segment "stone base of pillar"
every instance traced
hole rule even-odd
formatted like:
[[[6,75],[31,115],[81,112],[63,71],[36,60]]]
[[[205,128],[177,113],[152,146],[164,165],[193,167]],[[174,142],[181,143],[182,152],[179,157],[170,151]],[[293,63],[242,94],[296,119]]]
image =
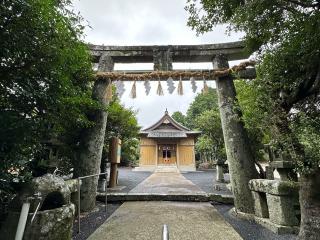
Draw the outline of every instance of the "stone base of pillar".
[[[267,204],[266,193],[252,191],[253,199],[254,197],[255,209],[255,215],[258,217],[265,218],[269,218],[268,206]]]
[[[97,188],[98,192],[105,192],[106,183],[106,179],[99,179],[98,182],[98,187]]]
[[[218,165],[220,164],[216,165],[216,181],[219,182],[225,182],[224,176],[223,165]]]
[[[266,166],[266,178],[270,180],[274,180],[274,174],[273,171],[274,173],[274,168],[270,166]]]
[[[236,211],[235,208],[233,208],[229,210],[229,214],[241,219],[243,219],[249,221],[253,221],[258,224],[259,224],[264,227],[275,233],[280,235],[283,234],[298,234],[299,232],[299,226],[287,226],[276,224],[272,222],[271,222],[269,218],[266,218],[258,217],[253,214],[244,213],[239,211]]]
[[[252,192],[253,197],[255,201],[255,216],[257,220],[258,218],[260,224],[265,225],[271,230],[277,233],[288,233],[295,232],[298,227],[299,229],[299,212],[297,212],[297,206],[299,206],[298,195],[299,188],[299,184],[295,182],[287,181],[276,180],[258,179],[253,179],[249,181],[249,187]]]

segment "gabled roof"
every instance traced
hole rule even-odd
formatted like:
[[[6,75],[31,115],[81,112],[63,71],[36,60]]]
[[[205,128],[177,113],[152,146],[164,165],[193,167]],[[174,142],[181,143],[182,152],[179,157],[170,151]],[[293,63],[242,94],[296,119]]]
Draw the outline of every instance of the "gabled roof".
[[[168,113],[168,111],[166,110],[164,115],[161,119],[151,126],[141,131],[145,132],[149,132],[157,129],[160,125],[164,124],[168,124],[171,123],[177,130],[184,131],[191,131],[191,130],[174,120]]]
[[[193,134],[197,135],[201,133],[202,132],[197,131],[193,131],[174,120],[168,113],[167,109],[164,115],[161,119],[151,126],[141,131],[140,130],[140,134],[147,134],[147,137],[154,138],[186,138],[188,134]]]

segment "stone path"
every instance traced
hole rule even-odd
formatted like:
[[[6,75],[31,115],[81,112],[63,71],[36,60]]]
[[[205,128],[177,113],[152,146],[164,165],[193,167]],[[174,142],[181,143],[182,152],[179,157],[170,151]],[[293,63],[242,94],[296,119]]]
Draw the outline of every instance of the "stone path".
[[[211,204],[207,203],[156,201],[152,202],[126,202],[112,214],[112,216],[91,235],[88,239],[93,240],[105,240],[109,239],[118,240],[148,240],[161,239],[162,225],[166,224],[169,226],[170,240],[208,240],[213,239],[218,240],[231,239],[242,239],[240,235],[223,218]],[[154,173],[129,192],[136,193],[181,194],[203,194],[202,190],[184,177],[178,173]]]
[[[197,186],[183,176],[179,173],[154,173],[133,189],[129,193],[144,193],[167,194],[203,194],[206,193]]]
[[[214,207],[207,203],[197,203],[165,202],[126,202],[99,228],[87,239],[92,240],[154,240],[161,239],[162,225],[167,224],[169,228],[170,240],[208,240],[212,239],[219,240],[235,240],[242,239],[238,233],[224,220]]]

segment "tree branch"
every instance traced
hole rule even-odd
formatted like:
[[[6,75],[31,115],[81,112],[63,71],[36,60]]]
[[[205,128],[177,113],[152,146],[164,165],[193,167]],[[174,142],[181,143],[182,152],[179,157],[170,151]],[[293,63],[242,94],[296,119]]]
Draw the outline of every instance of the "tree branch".
[[[298,1],[300,0],[286,0],[287,2],[297,5],[301,7],[308,8],[314,8],[319,7],[319,2],[315,3],[307,4],[309,3]]]
[[[316,92],[320,91],[320,62],[319,64],[317,74],[315,78],[315,80],[312,87],[309,90],[309,95],[315,94]]]
[[[320,65],[319,63],[317,73],[315,77],[311,77],[300,84],[296,91],[292,92],[285,98],[281,101],[281,104],[283,108],[289,111],[294,104],[305,98],[314,94],[319,91],[320,85]]]

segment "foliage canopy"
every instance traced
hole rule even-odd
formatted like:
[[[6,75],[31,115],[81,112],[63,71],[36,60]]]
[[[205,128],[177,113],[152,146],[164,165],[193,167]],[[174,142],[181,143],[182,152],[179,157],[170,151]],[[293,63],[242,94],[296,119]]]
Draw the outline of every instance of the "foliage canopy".
[[[121,103],[117,95],[114,96],[108,107],[108,117],[106,129],[105,143],[104,154],[106,157],[109,147],[109,142],[112,137],[118,137],[122,140],[121,153],[121,162],[124,164],[135,164],[139,157],[139,140],[138,140],[140,128],[137,121],[136,114],[133,110],[125,108]]]
[[[86,45],[79,40],[82,35],[83,27],[80,23],[81,18],[69,9],[70,1],[66,0],[59,1],[53,0],[28,0],[24,1],[2,1],[0,8],[0,108],[0,151],[1,167],[0,176],[2,185],[11,181],[13,177],[20,177],[26,179],[31,173],[36,175],[35,167],[31,172],[30,166],[37,166],[48,154],[48,146],[55,140],[66,142],[64,150],[68,153],[77,143],[77,133],[80,128],[89,126],[93,124],[86,118],[86,112],[92,108],[99,108],[98,104],[91,99],[90,86],[89,82],[92,74],[90,57]]]
[[[251,105],[263,123],[270,122],[266,126],[275,146],[283,151],[290,150],[292,156],[297,162],[301,171],[308,170],[319,164],[320,159],[316,155],[320,146],[314,143],[313,137],[308,138],[302,134],[311,131],[308,127],[313,126],[319,117],[320,66],[320,47],[319,43],[320,35],[320,2],[311,0],[301,1],[286,0],[282,1],[277,0],[239,1],[215,0],[189,0],[185,9],[190,13],[188,24],[199,33],[203,33],[209,31],[218,24],[228,24],[230,30],[241,31],[245,32],[245,39],[248,50],[255,51],[259,63],[257,67],[258,77],[251,83],[253,96],[259,105]],[[254,123],[249,118],[245,118],[248,126]],[[313,145],[313,153],[306,153],[311,149],[309,145]],[[320,138],[319,131],[312,132]],[[305,154],[310,157],[305,158]]]

